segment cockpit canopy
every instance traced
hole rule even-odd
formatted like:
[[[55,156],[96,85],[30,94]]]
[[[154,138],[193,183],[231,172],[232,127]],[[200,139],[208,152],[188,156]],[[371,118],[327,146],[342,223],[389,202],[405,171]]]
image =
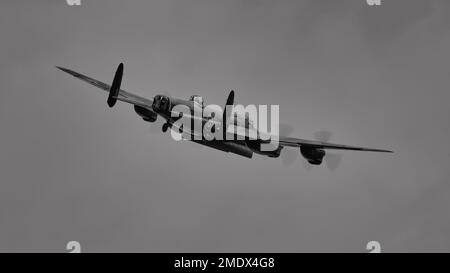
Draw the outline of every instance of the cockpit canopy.
[[[192,102],[196,103],[203,108],[205,107],[205,101],[202,96],[196,95],[192,95],[191,97],[190,95],[189,101],[194,101]]]
[[[237,126],[249,129],[255,128],[254,125],[254,121],[247,116],[244,117],[239,115],[236,116],[232,115],[231,118],[231,123]]]

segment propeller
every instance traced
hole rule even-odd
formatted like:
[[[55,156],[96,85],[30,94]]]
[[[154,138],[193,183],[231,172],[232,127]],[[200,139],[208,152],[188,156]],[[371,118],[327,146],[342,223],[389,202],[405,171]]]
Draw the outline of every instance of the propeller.
[[[332,133],[329,131],[318,131],[314,133],[314,138],[319,141],[327,142],[331,139]]]
[[[161,131],[157,130],[154,130],[155,125],[161,126],[162,128],[161,128],[163,132],[165,132],[170,128],[163,128],[167,126],[164,119],[158,116],[158,117],[157,121],[156,121],[149,126],[149,131],[153,134],[160,134]],[[170,93],[167,91],[165,91],[161,94],[168,97],[172,97]],[[162,121],[162,125],[161,123]],[[158,125],[159,124],[161,125]]]
[[[298,149],[293,149],[288,147],[283,149],[281,156],[283,166],[288,167],[295,163],[298,159],[299,155]],[[326,150],[326,154],[324,158],[324,161],[327,167],[330,171],[336,170],[339,166],[342,160],[342,156],[343,155],[327,151]],[[327,142],[331,139],[332,133],[329,131],[319,131],[314,134],[314,138],[319,141]],[[286,136],[290,136],[294,130],[290,125],[284,124],[280,124],[280,135]],[[303,162],[305,169],[310,170],[314,167],[305,160]]]
[[[326,153],[324,159],[325,163],[327,166],[329,170],[333,171],[337,169],[340,164],[342,160],[342,155],[337,153],[326,151]],[[314,134],[315,139],[320,141],[327,142],[331,139],[332,133],[329,131],[319,131]]]
[[[338,168],[342,160],[342,154],[332,153],[327,152],[324,158],[326,164],[329,170],[334,171]]]
[[[295,161],[297,161],[299,155],[299,151],[296,149],[292,149],[288,147],[289,148],[284,148],[281,153],[281,158],[283,167],[288,167],[292,165]],[[294,132],[294,128],[293,127],[289,125],[284,123],[280,123],[279,126],[279,135],[285,136],[289,136]]]

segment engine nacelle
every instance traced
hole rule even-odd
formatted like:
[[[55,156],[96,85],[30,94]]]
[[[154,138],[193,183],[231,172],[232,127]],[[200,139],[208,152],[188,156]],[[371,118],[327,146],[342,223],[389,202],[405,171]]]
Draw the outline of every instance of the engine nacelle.
[[[150,110],[146,108],[135,105],[134,104],[134,109],[136,113],[146,121],[149,122],[155,122],[157,119],[157,114]]]
[[[303,157],[311,164],[315,165],[319,165],[321,164],[326,153],[325,152],[323,149],[307,147],[300,147],[300,151]]]
[[[281,153],[281,151],[283,147],[281,146],[277,147],[275,150],[269,151],[261,151],[261,145],[264,143],[260,140],[246,140],[246,145],[254,152],[258,154],[259,154],[275,158],[279,157]]]

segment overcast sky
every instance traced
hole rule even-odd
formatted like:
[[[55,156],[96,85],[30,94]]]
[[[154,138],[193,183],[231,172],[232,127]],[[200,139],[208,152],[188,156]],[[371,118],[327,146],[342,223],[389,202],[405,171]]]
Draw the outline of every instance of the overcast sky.
[[[383,0],[382,7],[368,7],[364,0],[244,0],[160,0],[156,1],[82,0],[81,7],[69,7],[64,0],[25,1],[4,1],[0,10],[0,129],[0,251],[64,251],[67,241],[78,240],[86,252],[146,251],[153,252],[303,252],[312,251],[365,252],[366,242],[378,240],[385,252],[410,251],[450,251],[450,122],[449,94],[450,84],[450,2],[446,0]],[[146,123],[136,115],[130,105],[119,103],[112,110],[107,107],[105,93],[55,69],[55,65],[67,67],[109,83],[119,62],[125,63],[123,89],[149,98],[164,91],[184,99],[195,93],[204,96],[207,102],[223,105],[230,89],[236,90],[236,102],[244,104],[280,104],[280,119],[295,128],[294,136],[312,139],[315,131],[333,131],[331,142],[395,150],[394,154],[342,152],[343,160],[338,169],[332,172],[324,166],[305,169],[302,159],[287,168],[278,160],[256,156],[251,160],[191,143],[177,143],[161,131],[162,122]]]

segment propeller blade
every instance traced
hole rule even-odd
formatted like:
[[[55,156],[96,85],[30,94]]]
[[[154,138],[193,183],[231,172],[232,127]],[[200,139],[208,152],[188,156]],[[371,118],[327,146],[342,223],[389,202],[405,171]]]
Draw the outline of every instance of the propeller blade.
[[[307,162],[306,158],[304,161],[303,159],[303,164],[305,169],[308,171],[309,171],[314,168],[315,165],[313,165]]]
[[[291,125],[284,123],[280,123],[279,126],[279,135],[282,136],[289,136],[293,134],[294,130],[294,129]]]
[[[319,131],[315,133],[314,134],[314,138],[319,141],[327,142],[331,139],[332,133],[329,131]]]
[[[298,150],[296,149],[294,149],[284,148],[281,155],[282,163],[282,164],[284,167],[288,167],[290,166],[297,161],[299,154]]]
[[[342,155],[340,154],[335,153],[327,151],[326,150],[326,154],[324,158],[325,163],[327,167],[330,171],[335,171],[339,166],[342,160]],[[329,131],[319,131],[314,134],[315,139],[319,141],[327,142],[331,139],[332,135],[333,134]]]
[[[284,147],[281,153],[281,158],[283,167],[288,167],[292,165],[297,161],[299,156],[299,152],[298,149],[293,149],[288,147]],[[279,126],[279,135],[286,136],[290,136],[294,132],[294,128],[291,126],[285,123],[280,123]]]
[[[335,171],[339,166],[342,160],[342,156],[341,154],[331,153],[327,153],[324,158],[324,160],[327,166],[330,171]]]

